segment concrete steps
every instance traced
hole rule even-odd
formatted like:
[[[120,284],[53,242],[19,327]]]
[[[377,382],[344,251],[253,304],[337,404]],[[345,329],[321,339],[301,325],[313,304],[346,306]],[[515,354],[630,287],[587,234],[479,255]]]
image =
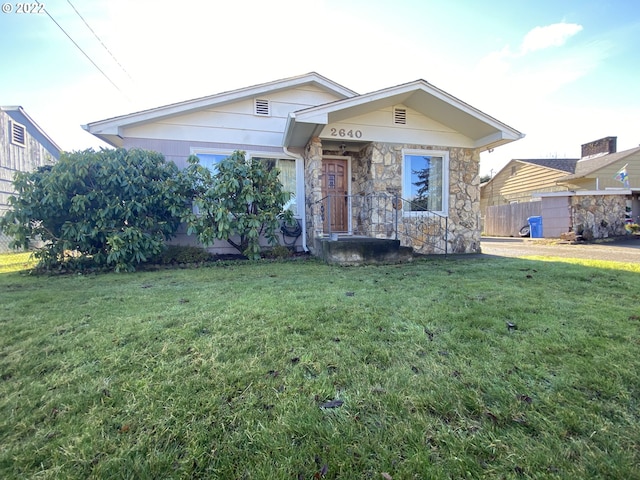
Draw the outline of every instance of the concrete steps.
[[[317,255],[329,264],[348,265],[377,264],[389,264],[409,262],[413,260],[413,248],[401,246],[399,240],[351,236],[345,236],[332,239],[324,237],[315,239],[315,250]]]

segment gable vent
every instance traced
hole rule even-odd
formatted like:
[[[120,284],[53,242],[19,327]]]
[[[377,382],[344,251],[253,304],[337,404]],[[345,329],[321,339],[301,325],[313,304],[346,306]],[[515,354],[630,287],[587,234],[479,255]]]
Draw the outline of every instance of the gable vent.
[[[406,109],[402,108],[394,108],[394,124],[401,125],[405,125],[407,121],[407,113]]]
[[[255,114],[258,115],[265,116],[269,116],[270,114],[270,109],[269,100],[261,99],[255,99]]]
[[[17,145],[21,146],[25,146],[26,136],[26,130],[24,126],[11,120],[10,125],[10,133],[11,143]]]

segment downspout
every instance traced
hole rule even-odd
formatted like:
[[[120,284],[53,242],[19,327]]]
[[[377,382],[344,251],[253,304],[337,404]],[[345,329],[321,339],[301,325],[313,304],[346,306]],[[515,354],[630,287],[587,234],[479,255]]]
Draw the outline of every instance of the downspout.
[[[305,253],[309,252],[306,240],[306,197],[304,175],[304,159],[301,155],[295,154],[289,151],[287,146],[291,135],[292,124],[295,122],[295,112],[290,112],[286,122],[282,144],[283,152],[290,157],[296,159],[296,189],[297,191],[298,176],[298,172],[297,168],[298,160],[302,161],[302,212],[300,213],[302,222],[302,248]]]
[[[302,203],[299,208],[301,207],[302,212],[298,211],[301,216],[302,228],[302,247],[304,252],[306,253],[310,252],[307,246],[306,227],[306,197],[304,175],[304,158],[300,155],[295,154],[289,151],[287,147],[283,146],[283,150],[285,154],[302,162]],[[297,171],[297,165],[296,168]]]

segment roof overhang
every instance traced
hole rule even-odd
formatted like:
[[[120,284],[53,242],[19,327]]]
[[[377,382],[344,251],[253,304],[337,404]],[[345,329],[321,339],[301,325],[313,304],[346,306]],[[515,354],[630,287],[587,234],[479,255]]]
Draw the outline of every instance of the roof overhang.
[[[330,80],[314,72],[307,74],[217,94],[163,106],[151,109],[81,125],[83,129],[111,145],[117,147],[121,147],[123,143],[123,129],[130,127],[151,122],[155,122],[171,116],[181,115],[212,107],[240,101],[244,99],[306,85],[314,85],[343,98],[355,96],[357,93]]]
[[[12,112],[16,112],[21,117],[19,121],[20,123],[27,122],[31,124],[32,128],[36,130],[43,139],[50,144],[50,148],[46,149],[57,159],[58,159],[62,150],[39,126],[27,113],[22,106],[0,106],[0,110],[5,111],[10,117]],[[34,137],[33,133],[31,133]]]
[[[458,132],[471,140],[473,147],[481,151],[492,149],[504,144],[523,138],[524,134],[516,130],[437,88],[422,79],[413,82],[341,100],[317,107],[313,107],[290,114],[284,136],[284,147],[305,147],[313,134],[317,134],[324,126],[392,106],[402,104]]]

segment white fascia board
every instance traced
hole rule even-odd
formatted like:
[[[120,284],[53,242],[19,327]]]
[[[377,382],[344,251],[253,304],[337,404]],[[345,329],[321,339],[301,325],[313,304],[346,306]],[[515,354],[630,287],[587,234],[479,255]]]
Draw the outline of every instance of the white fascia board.
[[[459,110],[471,116],[496,129],[509,134],[504,138],[512,141],[524,138],[524,134],[489,115],[434,86],[423,80],[418,82],[421,86],[422,90],[447,103],[455,107]]]
[[[298,121],[310,122],[322,115],[326,116],[328,124],[328,115],[333,112],[343,110],[362,105],[369,104],[374,105],[377,101],[385,99],[391,96],[395,96],[404,92],[404,88],[401,92],[394,91],[390,92],[391,89],[388,89],[366,94],[340,100],[326,104],[297,111],[296,114]]]
[[[295,121],[296,117],[293,112],[288,115],[285,126],[284,131],[282,145],[285,149],[290,145],[291,135],[292,137],[293,128],[295,125]]]
[[[19,110],[24,116],[33,126],[36,130],[37,129],[42,136],[47,139],[58,152],[62,152],[62,150],[39,126],[27,113],[20,105],[18,108]]]
[[[318,113],[312,116],[306,116],[302,118],[298,117],[296,119],[296,123],[308,123],[320,125],[327,125],[329,122],[328,113]]]
[[[333,112],[367,104],[374,106],[377,102],[387,100],[393,97],[393,103],[400,103],[413,94],[420,91],[437,99],[465,114],[495,129],[500,137],[493,141],[495,146],[524,138],[524,134],[441,90],[423,80],[418,80],[413,82],[342,100],[323,105],[302,110],[296,112],[298,121],[314,121],[320,114],[327,115]],[[486,137],[475,142],[480,147],[493,142]],[[429,112],[420,112],[426,114]]]
[[[518,132],[518,135],[514,135],[510,132],[506,132],[501,130],[489,135],[475,141],[474,144],[475,148],[479,148],[483,151],[487,150],[524,138],[524,134]]]
[[[582,196],[593,196],[616,195],[630,195],[633,193],[633,189],[625,189],[623,188],[619,189],[611,188],[613,189],[597,190],[576,190],[557,192],[538,192],[532,193],[532,197],[534,196],[540,198]]]
[[[193,111],[234,102],[307,84],[316,84],[340,96],[351,97],[358,94],[315,73],[304,75],[239,89],[159,107],[99,121],[89,123],[87,131],[93,133],[98,131],[103,132],[110,130],[114,127],[129,126],[150,121],[154,121],[164,118]]]

